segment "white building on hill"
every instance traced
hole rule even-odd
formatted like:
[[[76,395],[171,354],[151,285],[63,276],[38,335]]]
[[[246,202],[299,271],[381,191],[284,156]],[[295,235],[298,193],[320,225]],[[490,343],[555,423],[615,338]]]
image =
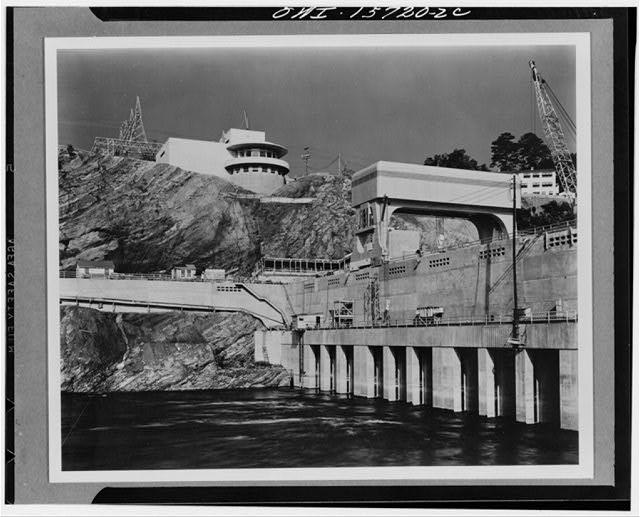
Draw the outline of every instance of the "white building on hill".
[[[555,196],[559,194],[559,189],[555,169],[545,169],[543,170],[539,170],[521,171],[518,173],[521,184],[521,193],[523,196],[538,195],[545,196],[543,195]]]
[[[287,154],[287,149],[283,146],[267,141],[265,132],[233,128],[225,132],[219,142],[174,138],[169,138],[156,154],[156,162],[170,164],[184,169],[203,174],[218,176],[251,191],[261,194],[270,194],[286,183],[285,178],[289,171],[289,164],[281,158]]]

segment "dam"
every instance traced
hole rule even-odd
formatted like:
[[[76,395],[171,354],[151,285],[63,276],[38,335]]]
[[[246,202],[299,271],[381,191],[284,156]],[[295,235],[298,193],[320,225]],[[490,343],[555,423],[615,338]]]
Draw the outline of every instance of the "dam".
[[[578,430],[577,235],[575,224],[531,232],[512,233],[514,208],[521,204],[518,181],[509,174],[448,169],[380,161],[352,176],[352,204],[357,214],[354,241],[349,267],[285,285],[291,318],[290,329],[259,331],[255,334],[255,359],[288,368],[296,387],[447,409],[455,412],[468,411],[492,418],[501,417],[529,424],[546,423],[570,430]],[[477,228],[480,240],[452,249],[421,253],[418,232],[389,228],[392,213],[404,213],[458,217],[471,221]]]
[[[579,429],[577,278],[577,231],[574,223],[513,233],[514,211],[520,204],[520,184],[511,174],[441,168],[380,161],[358,172],[352,178],[352,205],[355,211],[353,252],[342,260],[266,258],[264,272],[271,272],[275,281],[262,276],[247,282],[178,281],[153,275],[108,275],[92,278],[60,277],[60,302],[114,312],[218,311],[244,312],[258,318],[266,328],[254,334],[256,362],[283,366],[290,374],[294,387],[477,414],[490,418],[504,418],[528,424],[543,423],[569,430]],[[402,213],[467,219],[477,228],[477,241],[428,252],[421,251],[419,231],[392,229],[391,216]]]

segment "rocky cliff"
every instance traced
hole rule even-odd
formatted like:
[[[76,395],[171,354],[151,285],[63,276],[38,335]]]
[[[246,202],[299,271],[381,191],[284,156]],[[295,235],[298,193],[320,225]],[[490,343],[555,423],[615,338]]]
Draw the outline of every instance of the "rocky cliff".
[[[292,181],[275,195],[293,197],[315,197],[312,205],[261,205],[258,199],[243,197],[248,192],[220,178],[198,174],[168,165],[77,151],[75,156],[70,156],[62,149],[59,153],[60,265],[61,269],[73,269],[78,259],[97,260],[112,259],[118,272],[151,272],[166,271],[177,265],[192,263],[200,270],[209,267],[229,269],[238,268],[240,275],[249,275],[262,254],[295,257],[340,258],[350,250],[352,210],[349,205],[350,183],[349,178],[312,176]]]
[[[262,252],[267,256],[309,258],[323,258],[340,259],[350,252],[353,236],[353,219],[354,211],[351,207],[351,179],[340,176],[316,176],[312,175],[294,180],[277,191],[274,196],[297,198],[302,197],[312,197],[315,201],[310,205],[262,205],[260,213],[260,234],[262,241]]]
[[[158,314],[121,314],[103,313],[92,309],[70,306],[61,308],[61,387],[63,391],[82,392],[181,390],[228,388],[242,388],[289,385],[289,375],[283,368],[257,365],[253,362],[254,348],[253,331],[263,328],[259,321],[245,314],[219,314],[170,313]]]
[[[197,174],[168,165],[119,157],[112,157],[82,153],[59,167],[60,266],[64,269],[74,268],[78,259],[97,260],[112,259],[118,272],[145,272],[167,270],[176,265],[193,263],[200,269],[210,266],[229,268],[236,267],[243,272],[249,272],[259,256],[259,242],[255,203],[229,197],[240,190],[228,182],[215,177]]]

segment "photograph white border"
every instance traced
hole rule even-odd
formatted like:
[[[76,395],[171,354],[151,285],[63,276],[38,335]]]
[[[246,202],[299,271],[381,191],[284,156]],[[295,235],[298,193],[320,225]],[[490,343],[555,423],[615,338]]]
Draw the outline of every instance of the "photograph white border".
[[[591,69],[590,36],[588,32],[550,33],[513,33],[308,35],[184,37],[111,37],[45,38],[46,206],[48,393],[49,481],[53,483],[207,482],[220,485],[267,484],[307,484],[314,481],[320,484],[397,484],[404,482],[414,484],[431,480],[448,481],[458,485],[473,480],[487,480],[524,481],[537,479],[592,479],[594,474],[594,421],[592,303],[591,122]],[[57,151],[58,137],[57,51],[62,50],[189,48],[259,48],[294,47],[298,48],[383,47],[525,46],[574,45],[576,53],[576,152],[579,157],[578,238],[578,331],[580,347],[578,361],[579,428],[579,464],[573,465],[460,466],[323,468],[203,469],[87,471],[62,471],[61,456],[60,326],[59,303],[59,244]]]

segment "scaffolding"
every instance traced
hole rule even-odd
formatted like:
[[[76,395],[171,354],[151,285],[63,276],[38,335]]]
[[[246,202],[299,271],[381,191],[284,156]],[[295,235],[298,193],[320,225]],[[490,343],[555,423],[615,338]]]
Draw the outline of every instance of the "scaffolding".
[[[379,284],[377,278],[371,278],[365,288],[364,295],[364,314],[365,324],[372,325],[380,321],[381,317],[379,298]]]
[[[97,153],[134,158],[149,161],[155,161],[156,155],[163,145],[159,143],[135,142],[103,137],[96,137],[91,152]]]
[[[350,328],[353,326],[354,314],[353,308],[354,304],[353,300],[334,300],[334,308],[332,311],[333,322],[335,327],[340,328]]]

